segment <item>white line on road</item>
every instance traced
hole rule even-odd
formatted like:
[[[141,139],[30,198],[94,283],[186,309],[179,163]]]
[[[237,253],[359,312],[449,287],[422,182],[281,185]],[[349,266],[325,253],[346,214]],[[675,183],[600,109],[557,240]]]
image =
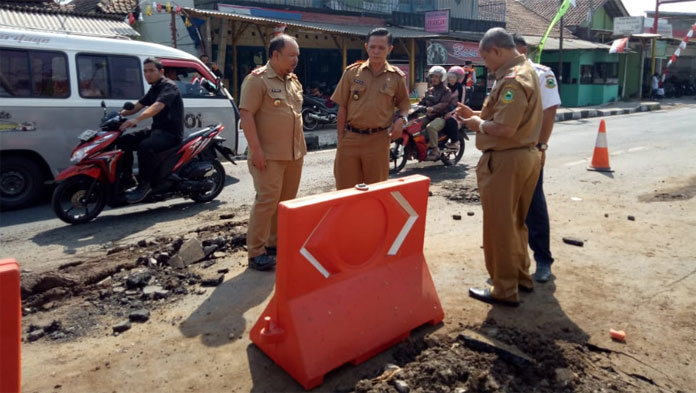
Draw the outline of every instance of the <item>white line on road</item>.
[[[634,152],[644,150],[649,148],[645,146],[638,146],[640,147],[636,147],[630,148],[629,147],[628,152]]]
[[[589,160],[582,159],[584,160],[582,160],[571,162],[564,164],[566,166],[573,166],[586,163]]]
[[[624,153],[624,151],[623,150],[619,150],[617,151],[616,151],[612,153],[609,154],[611,155],[620,155]]]

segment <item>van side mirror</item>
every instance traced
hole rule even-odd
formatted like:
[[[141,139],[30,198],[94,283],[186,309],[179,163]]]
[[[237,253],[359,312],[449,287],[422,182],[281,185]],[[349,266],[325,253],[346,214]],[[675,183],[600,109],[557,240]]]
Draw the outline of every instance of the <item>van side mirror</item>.
[[[101,102],[101,107],[105,109],[106,107],[105,101],[103,99]]]

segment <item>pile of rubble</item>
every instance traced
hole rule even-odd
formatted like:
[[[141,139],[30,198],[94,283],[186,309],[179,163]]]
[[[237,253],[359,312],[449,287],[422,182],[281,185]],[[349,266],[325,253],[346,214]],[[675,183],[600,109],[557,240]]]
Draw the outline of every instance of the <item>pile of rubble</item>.
[[[22,273],[21,292],[24,316],[38,313],[47,313],[64,305],[74,306],[63,321],[53,320],[49,323],[28,325],[25,337],[26,341],[35,341],[43,337],[58,340],[81,335],[92,325],[96,324],[99,316],[111,316],[120,321],[112,327],[112,333],[118,334],[128,330],[132,323],[146,322],[150,317],[150,311],[161,304],[175,301],[185,295],[206,293],[204,287],[213,287],[221,284],[229,268],[211,269],[219,260],[244,247],[246,240],[245,222],[229,222],[197,229],[186,236],[173,239],[162,237],[152,240],[141,240],[135,244],[118,246],[108,250],[105,257],[96,260],[75,262],[63,265],[56,271],[38,274],[27,271]]]

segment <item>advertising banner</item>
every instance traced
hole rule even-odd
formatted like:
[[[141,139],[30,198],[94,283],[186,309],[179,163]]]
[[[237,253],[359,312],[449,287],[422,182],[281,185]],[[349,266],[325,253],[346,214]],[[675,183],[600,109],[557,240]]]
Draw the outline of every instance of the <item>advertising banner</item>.
[[[440,11],[431,11],[425,13],[425,31],[432,33],[449,33],[449,28],[450,10],[442,10]]]
[[[463,65],[467,60],[476,63],[482,63],[483,61],[478,52],[478,43],[474,42],[467,42],[451,40],[429,40],[427,48],[427,61],[428,65]]]

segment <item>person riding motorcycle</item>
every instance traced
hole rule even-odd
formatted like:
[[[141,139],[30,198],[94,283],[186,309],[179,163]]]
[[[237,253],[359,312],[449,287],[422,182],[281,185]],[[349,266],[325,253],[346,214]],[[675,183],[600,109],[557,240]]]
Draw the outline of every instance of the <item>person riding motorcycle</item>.
[[[431,86],[426,92],[425,96],[421,100],[418,104],[426,107],[427,124],[426,128],[428,135],[430,152],[425,160],[437,161],[441,155],[438,146],[438,133],[445,127],[445,120],[443,116],[448,112],[451,104],[451,93],[448,87],[444,84],[446,74],[446,70],[440,66],[432,66],[428,72],[428,76],[430,80]]]
[[[462,67],[458,66],[452,66],[447,73],[447,86],[451,92],[451,104],[449,108],[449,111],[445,117],[446,122],[443,131],[449,138],[451,142],[446,144],[446,148],[454,149],[458,148],[457,134],[460,125],[453,116],[453,112],[456,108],[458,103],[464,103],[466,91],[463,83],[466,73]]]
[[[137,102],[132,110],[122,109],[120,116],[127,116],[140,112],[143,108],[148,107],[137,118],[126,121],[120,127],[121,131],[134,127],[140,122],[153,117],[152,127],[141,130],[122,136],[118,143],[120,148],[124,150],[123,159],[123,172],[125,181],[130,181],[132,177],[133,151],[137,149],[139,170],[138,187],[125,195],[129,203],[135,203],[144,199],[151,191],[150,185],[156,169],[156,159],[158,154],[178,146],[183,140],[184,111],[181,93],[173,81],[165,77],[162,63],[156,58],[147,58],[143,64],[144,75],[146,80],[151,86],[146,95]]]

